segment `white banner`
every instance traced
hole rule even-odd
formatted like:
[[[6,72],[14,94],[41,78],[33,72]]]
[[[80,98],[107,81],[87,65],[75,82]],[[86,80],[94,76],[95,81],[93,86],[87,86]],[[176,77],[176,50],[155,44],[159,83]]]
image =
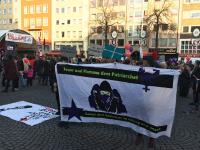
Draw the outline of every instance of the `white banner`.
[[[23,101],[18,102],[5,105],[0,106],[0,115],[2,115],[8,117],[12,119],[29,125],[32,126],[40,123],[53,118],[58,117],[58,116],[54,114],[58,111],[57,110],[47,107]]]
[[[98,122],[110,124],[114,124],[134,129],[137,132],[156,138],[162,135],[170,136],[175,112],[177,84],[179,72],[174,70],[149,68],[142,68],[135,66],[120,64],[88,64],[76,65],[60,63],[56,65],[56,72],[60,97],[61,107],[61,121],[82,122]]]
[[[30,35],[17,33],[11,32],[7,32],[6,34],[5,41],[17,42],[21,43],[32,44],[33,42],[33,37]]]

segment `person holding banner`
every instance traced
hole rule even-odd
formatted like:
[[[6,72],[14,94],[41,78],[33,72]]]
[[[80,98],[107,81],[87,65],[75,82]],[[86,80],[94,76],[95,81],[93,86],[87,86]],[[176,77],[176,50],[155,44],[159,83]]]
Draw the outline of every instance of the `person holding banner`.
[[[147,57],[143,57],[142,63],[144,64],[141,66],[146,67],[154,67],[155,63],[152,57],[150,56],[145,56]],[[140,145],[143,141],[143,135],[139,133],[138,133],[135,140],[135,144],[136,146]],[[155,148],[155,139],[151,137],[149,138],[148,147],[151,148]]]

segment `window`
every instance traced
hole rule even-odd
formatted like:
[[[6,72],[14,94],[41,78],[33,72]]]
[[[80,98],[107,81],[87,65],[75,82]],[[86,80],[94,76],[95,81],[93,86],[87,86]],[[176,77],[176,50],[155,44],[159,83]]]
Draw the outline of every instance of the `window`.
[[[7,12],[7,10],[5,9],[3,9],[3,14],[6,14]]]
[[[59,20],[56,20],[56,25],[59,25]]]
[[[70,13],[71,11],[71,7],[67,7],[67,13]]]
[[[76,38],[76,31],[73,31],[73,38]]]
[[[162,26],[161,26],[163,31],[164,31],[168,30],[168,24],[162,24]]]
[[[24,27],[28,27],[29,25],[29,19],[25,18],[24,19]]]
[[[131,37],[132,37],[133,31],[133,26],[129,26],[128,32],[128,36]]]
[[[24,6],[24,14],[28,14],[28,7],[26,6]]]
[[[97,39],[99,40],[96,40],[96,44],[98,45],[102,45],[103,43],[101,39]]]
[[[59,38],[59,31],[56,31],[56,38]]]
[[[95,44],[95,40],[90,40],[90,44]]]
[[[61,8],[61,13],[65,13],[65,8]]]
[[[176,47],[176,39],[174,38],[169,38],[168,41],[168,46],[171,47]]]
[[[35,12],[33,4],[31,7],[30,5],[30,14],[33,14]]]
[[[90,33],[96,33],[96,26],[95,28],[94,26],[90,28]]]
[[[76,12],[76,7],[73,7],[73,12]]]
[[[162,47],[167,47],[167,38],[160,38],[159,41],[159,46]]]
[[[7,20],[10,21],[7,23],[12,24],[12,19]]]
[[[124,26],[120,25],[119,27],[118,25],[118,32],[120,33],[124,33]]]
[[[48,26],[48,18],[43,18],[43,26]]]
[[[70,37],[71,32],[69,31],[67,31],[67,38],[71,38]]]
[[[82,19],[79,19],[79,24],[82,24]]]
[[[7,22],[7,20],[5,19],[3,19],[3,24],[6,24]]]
[[[96,6],[96,0],[90,0],[90,6],[91,8],[95,8]]]
[[[183,29],[183,33],[188,33],[189,31],[189,26],[184,26]]]
[[[61,37],[64,38],[65,34],[65,32],[63,30],[61,33]]]
[[[82,11],[82,7],[80,5],[79,10],[80,14]]]
[[[133,16],[138,17],[142,17],[142,13],[144,12],[140,11],[135,11],[135,15]]]
[[[118,46],[124,46],[124,39],[118,39]]]
[[[59,13],[59,8],[56,8],[56,13]]]
[[[82,31],[79,31],[79,38],[82,38]]]
[[[102,33],[102,28],[103,27],[99,26],[97,28],[97,33],[100,33],[98,34]]]
[[[70,20],[67,20],[67,24],[70,24]]]
[[[43,6],[43,13],[48,13],[48,6],[49,5],[45,4]]]
[[[119,5],[125,5],[125,0],[119,0]]]
[[[98,0],[97,3],[98,8],[99,7],[103,7],[103,0]]]
[[[36,21],[36,25],[37,27],[41,27],[42,25],[42,19],[41,18],[37,18]]]
[[[43,31],[43,37],[44,39],[48,39],[48,31]]]
[[[36,13],[42,13],[42,5],[36,5]]]
[[[113,0],[113,5],[116,6],[118,5],[118,0]]]
[[[9,8],[8,10],[8,14],[12,14],[12,8]]]
[[[76,19],[73,19],[73,23],[75,26],[76,23]]]
[[[35,18],[30,18],[30,28],[35,28]]]

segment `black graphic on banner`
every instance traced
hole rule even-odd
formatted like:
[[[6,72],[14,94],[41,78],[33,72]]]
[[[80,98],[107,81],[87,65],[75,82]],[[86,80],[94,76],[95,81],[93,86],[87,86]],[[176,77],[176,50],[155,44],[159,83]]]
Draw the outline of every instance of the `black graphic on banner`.
[[[92,87],[91,94],[88,99],[90,104],[90,107],[95,108],[97,110],[102,110],[107,112],[120,113],[127,113],[126,109],[123,103],[120,95],[117,89],[112,89],[110,85],[107,81],[103,81],[100,85],[96,84]]]
[[[67,115],[69,116],[68,119],[69,120],[74,117],[75,117],[81,121],[81,117],[87,117],[98,118],[102,118],[116,120],[128,122],[134,124],[138,126],[146,129],[152,132],[157,133],[162,132],[167,130],[167,125],[160,126],[156,126],[143,121],[136,118],[115,114],[100,112],[89,111],[85,111],[81,108],[77,108],[77,107],[72,99],[72,102],[71,107],[63,107],[62,109],[63,115]]]
[[[16,110],[19,109],[23,109],[32,108],[32,106],[28,105],[24,106],[20,106],[11,108],[8,108],[0,109],[0,112],[3,112],[4,111],[16,109]]]
[[[58,74],[64,74],[80,76],[95,78],[107,79],[112,80],[125,82],[130,83],[143,84],[141,85],[149,86],[162,87],[169,88],[173,88],[173,78],[175,78],[171,75],[160,75],[157,70],[156,72],[152,74],[150,73],[142,73],[138,71],[134,71],[118,69],[108,68],[90,67],[80,66],[64,64],[57,64],[57,68]],[[151,82],[150,83],[149,81],[147,85],[147,80],[149,80],[150,78]]]

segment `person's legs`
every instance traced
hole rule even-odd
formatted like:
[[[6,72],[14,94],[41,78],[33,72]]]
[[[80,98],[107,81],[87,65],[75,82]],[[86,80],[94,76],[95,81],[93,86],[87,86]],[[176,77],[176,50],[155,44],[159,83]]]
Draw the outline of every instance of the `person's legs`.
[[[12,82],[12,91],[14,92],[15,91],[16,79],[13,79]]]
[[[150,148],[154,148],[155,146],[155,139],[153,138],[149,138],[148,147]]]
[[[30,86],[32,86],[32,82],[33,78],[30,78]]]
[[[140,145],[143,141],[143,135],[139,133],[138,133],[135,140],[135,144],[136,146]]]
[[[10,85],[10,80],[7,79],[5,83],[5,87],[4,92],[7,92],[8,91],[9,83]]]

